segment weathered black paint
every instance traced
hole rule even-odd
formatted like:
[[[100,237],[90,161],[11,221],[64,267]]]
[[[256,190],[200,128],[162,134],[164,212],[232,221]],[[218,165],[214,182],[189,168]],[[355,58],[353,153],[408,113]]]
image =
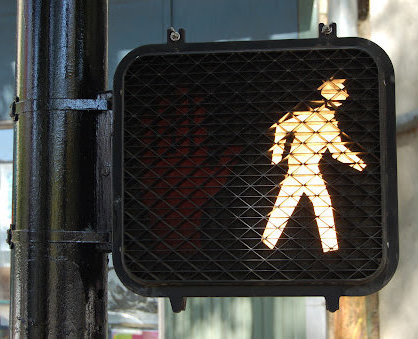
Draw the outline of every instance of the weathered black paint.
[[[102,158],[97,142],[98,127],[103,119],[93,112],[67,109],[53,109],[51,102],[55,99],[93,99],[106,88],[107,57],[107,0],[88,1],[80,0],[18,0],[17,77],[16,92],[20,102],[41,102],[46,103],[19,115],[16,125],[15,186],[13,223],[17,232],[28,234],[17,241],[12,238],[12,280],[11,285],[12,301],[10,323],[12,337],[57,338],[106,337],[107,327],[106,297],[107,293],[107,255],[94,244],[81,241],[71,241],[71,232],[105,232],[107,227],[97,212],[104,210],[99,194],[106,186],[96,174],[104,172],[97,165],[106,166],[106,159]]]

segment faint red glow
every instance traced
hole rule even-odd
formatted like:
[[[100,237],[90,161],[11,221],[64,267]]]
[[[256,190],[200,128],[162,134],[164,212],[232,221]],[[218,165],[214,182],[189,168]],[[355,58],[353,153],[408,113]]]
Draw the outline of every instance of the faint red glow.
[[[175,102],[172,107],[169,100],[162,100],[159,104],[159,113],[161,117],[156,125],[152,124],[152,119],[143,119],[144,126],[148,130],[142,138],[143,142],[149,144],[157,141],[157,146],[144,152],[142,161],[149,170],[141,177],[145,187],[150,188],[145,193],[142,200],[149,210],[151,218],[150,223],[154,234],[162,240],[156,248],[162,251],[170,250],[185,253],[192,253],[202,247],[200,227],[203,214],[203,207],[226,183],[231,172],[227,166],[235,154],[239,151],[239,147],[228,147],[220,157],[218,164],[208,163],[209,150],[205,143],[208,137],[208,132],[204,125],[206,110],[198,104],[204,101],[202,97],[188,97],[188,90],[183,88],[178,90],[175,100],[181,99],[181,103]]]

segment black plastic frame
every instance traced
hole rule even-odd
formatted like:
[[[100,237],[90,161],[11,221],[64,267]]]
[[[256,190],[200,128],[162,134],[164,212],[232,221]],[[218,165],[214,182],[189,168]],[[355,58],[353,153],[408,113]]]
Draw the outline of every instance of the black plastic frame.
[[[127,55],[118,66],[114,78],[114,110],[113,165],[113,260],[115,269],[122,282],[133,291],[141,295],[174,298],[192,296],[326,296],[328,308],[338,308],[338,296],[356,296],[367,295],[377,291],[387,284],[395,272],[398,261],[398,219],[396,141],[395,93],[395,83],[393,66],[387,54],[377,45],[369,40],[358,38],[337,38],[335,32],[329,35],[321,34],[319,39],[252,41],[205,43],[193,43],[189,44],[184,42],[184,31],[180,30],[181,37],[179,41],[160,45],[149,45],[136,48]],[[294,281],[233,282],[229,283],[214,281],[204,284],[182,282],[169,285],[165,282],[159,284],[140,281],[134,277],[124,265],[123,257],[123,150],[124,78],[126,71],[134,60],[141,56],[150,55],[206,53],[257,51],[273,51],[323,49],[344,49],[360,49],[372,57],[378,67],[380,126],[381,166],[383,255],[381,267],[368,279],[344,281],[318,281],[314,282]]]

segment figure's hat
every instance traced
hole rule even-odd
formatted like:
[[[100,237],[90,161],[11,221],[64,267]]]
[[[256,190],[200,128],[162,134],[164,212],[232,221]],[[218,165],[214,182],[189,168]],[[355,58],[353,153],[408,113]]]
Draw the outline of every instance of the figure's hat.
[[[321,91],[321,95],[326,99],[334,102],[335,101],[345,100],[349,96],[346,90],[344,89],[345,87],[343,83],[347,80],[345,79],[332,79],[324,82],[319,88],[317,89]]]

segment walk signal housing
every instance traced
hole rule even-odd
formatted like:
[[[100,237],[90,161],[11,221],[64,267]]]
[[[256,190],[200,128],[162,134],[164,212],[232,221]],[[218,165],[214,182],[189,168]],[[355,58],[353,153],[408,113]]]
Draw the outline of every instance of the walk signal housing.
[[[321,33],[319,39],[243,42],[201,43],[185,44],[184,31],[180,31],[180,40],[137,48],[127,55],[119,65],[114,80],[114,110],[115,114],[113,160],[114,204],[114,265],[121,280],[134,291],[142,295],[171,297],[174,310],[182,309],[185,296],[285,296],[316,295],[325,296],[328,310],[337,310],[339,295],[366,295],[381,289],[395,272],[398,257],[394,77],[392,65],[384,51],[372,42],[358,38],[336,38],[334,25],[330,34]]]

